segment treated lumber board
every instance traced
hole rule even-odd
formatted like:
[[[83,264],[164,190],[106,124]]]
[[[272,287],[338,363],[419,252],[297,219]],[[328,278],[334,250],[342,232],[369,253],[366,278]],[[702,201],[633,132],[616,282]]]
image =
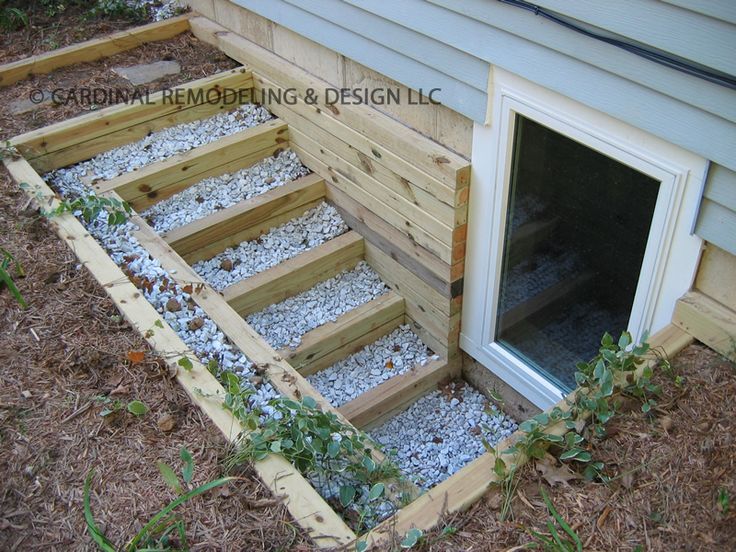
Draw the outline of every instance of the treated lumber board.
[[[229,441],[235,441],[242,430],[240,422],[221,406],[226,393],[221,385],[147,300],[75,217],[69,213],[53,218],[51,226],[63,241],[72,249],[79,260],[100,284],[124,317],[146,340],[154,351],[165,361],[194,404],[200,408]],[[300,473],[281,456],[271,455],[254,465],[255,471],[276,496],[289,496],[285,503],[292,515],[314,540],[318,546],[327,548],[348,543],[355,539],[355,535]],[[23,182],[29,185],[28,194],[46,209],[54,209],[59,203],[55,195],[25,159],[3,161],[17,184]],[[184,370],[176,363],[185,356],[191,360],[192,370]]]
[[[736,312],[698,291],[692,291],[687,293],[677,301],[672,322],[697,339],[731,360],[736,362]]]
[[[135,48],[147,43],[169,39],[177,35],[189,30],[189,15],[182,15],[177,17],[137,27],[48,52],[40,55],[36,55],[0,66],[0,87],[8,86],[30,76],[49,73],[59,68],[74,64],[93,61]]]
[[[318,100],[311,107],[313,118],[338,122],[372,139],[374,143],[370,151],[363,152],[378,159],[390,154],[400,157],[454,189],[461,188],[469,184],[470,168],[467,160],[374,109],[366,105],[351,105],[329,106],[324,103],[324,90],[329,84],[314,77],[304,70],[213,22],[203,17],[193,17],[190,21],[192,31],[198,38],[216,46],[229,56],[248,64],[284,88],[293,88],[300,97],[304,98],[308,90],[317,91]]]
[[[300,345],[294,349],[285,348],[277,352],[304,376],[317,372],[309,364],[360,338],[364,335],[387,323],[400,317],[404,314],[404,298],[390,291],[389,292],[345,313],[332,322],[328,322],[306,333],[302,338]]]
[[[409,217],[383,204],[372,195],[353,183],[349,178],[323,162],[304,149],[292,143],[292,148],[299,156],[303,163],[315,172],[321,174],[332,187],[336,188],[374,214],[380,213],[380,217],[399,233],[404,235],[411,242],[415,243],[448,264],[452,261],[452,247],[415,224]]]
[[[420,306],[421,310],[427,312],[427,315],[439,318],[446,318],[460,310],[459,305],[448,297],[443,295],[397,261],[375,244],[368,242],[365,249],[365,259],[389,286],[410,301]]]
[[[455,219],[455,210],[433,199],[429,201],[420,200],[416,193],[407,185],[390,185],[393,183],[379,180],[352,165],[333,152],[325,145],[316,141],[297,129],[292,129],[292,146],[307,152],[328,167],[328,169],[344,177],[343,179],[332,179],[333,184],[340,188],[345,182],[347,185],[342,190],[355,196],[352,192],[356,187],[368,197],[374,200],[371,206],[375,205],[374,212],[383,213],[387,207],[404,216],[408,222],[403,224],[407,227],[418,226],[442,242],[451,245]]]
[[[163,239],[184,258],[190,263],[209,258],[232,246],[257,237],[269,228],[278,225],[286,216],[289,221],[296,212],[304,212],[325,196],[324,181],[317,174],[310,174],[234,205],[164,234]]]
[[[162,91],[151,95],[146,101],[129,104],[120,104],[80,116],[14,137],[11,141],[38,171],[46,171],[80,161],[112,148],[141,138],[154,131],[179,123],[210,116],[222,110],[228,110],[237,107],[241,98],[231,95],[233,90],[249,90],[252,86],[252,77],[249,71],[241,67],[188,83],[179,88],[183,97],[179,98],[170,91]],[[207,95],[210,90],[218,90],[208,102]],[[249,92],[244,95],[244,99],[251,97]],[[196,100],[188,104],[189,99]]]
[[[492,453],[485,453],[452,476],[428,491],[362,537],[372,549],[379,550],[397,535],[404,535],[411,527],[427,531],[449,515],[466,510],[489,490],[493,484],[499,483],[500,479],[493,470],[496,456]],[[674,325],[670,325],[650,338],[649,342],[653,349],[660,351],[667,358],[672,358],[693,340],[685,333]],[[498,444],[496,449],[503,457],[508,469],[521,466],[528,460],[518,453],[507,454],[502,452],[509,449],[522,433],[520,429]],[[550,434],[562,435],[568,431],[562,422],[546,430]],[[555,407],[566,411],[569,407],[567,401],[571,395],[547,410],[548,414]]]
[[[435,336],[423,326],[414,319],[408,311],[405,316],[404,323],[408,324],[413,332],[419,336],[423,343],[424,343],[435,353],[444,358],[452,358],[454,351],[449,348],[447,338],[441,339]]]
[[[98,193],[105,193],[114,190],[123,199],[127,201],[137,210],[144,209],[183,190],[189,186],[206,178],[224,173],[237,168],[245,168],[276,152],[288,142],[288,126],[281,121],[276,119],[222,138],[216,141],[170,157],[164,160],[147,165],[138,170],[129,172],[110,180],[93,182],[93,186]]]
[[[299,369],[300,373],[306,377],[311,374],[316,373],[358,352],[368,345],[387,335],[403,324],[405,323],[405,315],[401,315],[363,334],[358,338],[343,345],[321,357],[313,360],[303,367]]]
[[[459,375],[458,362],[454,361],[449,363],[445,360],[433,360],[424,365],[417,364],[408,371],[400,375],[393,377],[338,408],[341,413],[357,427],[365,431],[377,426],[406,409],[418,399],[435,388],[442,380]]]
[[[364,257],[364,239],[356,232],[350,231],[297,256],[230,286],[223,290],[223,296],[230,306],[243,317],[261,310],[270,305],[307,290],[319,283],[355,266]]]
[[[699,265],[694,288],[729,308],[736,310],[736,280],[733,276],[736,272],[736,256],[710,243],[706,243]]]
[[[352,133],[351,142],[365,140],[361,134],[346,128],[342,132],[342,138],[319,126],[307,117],[311,111],[302,100],[297,98],[295,103],[267,101],[284,93],[280,87],[262,75],[254,76],[255,99],[262,99],[272,112],[288,122],[291,126],[332,151],[348,163],[383,182],[389,182],[397,188],[407,188],[407,191],[418,196],[418,200],[429,203],[433,201],[452,208],[467,203],[468,188],[453,189],[427,175],[414,182],[382,164],[381,160],[370,157],[343,139]]]
[[[452,267],[396,229],[377,215],[328,182],[326,189],[328,199],[333,203],[350,227],[360,232],[366,240],[375,244],[434,288],[444,295],[450,296],[452,286],[450,278]]]

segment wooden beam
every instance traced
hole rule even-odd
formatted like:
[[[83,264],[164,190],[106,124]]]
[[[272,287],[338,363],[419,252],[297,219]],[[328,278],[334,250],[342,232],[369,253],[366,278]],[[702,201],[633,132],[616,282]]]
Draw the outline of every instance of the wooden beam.
[[[190,21],[192,32],[200,39],[216,46],[228,55],[256,69],[281,87],[293,89],[300,98],[307,96],[309,90],[316,91],[317,102],[309,106],[311,111],[310,117],[322,126],[331,126],[335,135],[347,128],[372,139],[370,147],[360,146],[371,159],[390,159],[394,161],[402,159],[413,165],[415,171],[431,175],[453,189],[465,187],[469,184],[470,164],[465,159],[367,105],[326,105],[324,90],[332,85],[318,79],[292,63],[203,17],[193,17]],[[413,181],[413,177],[406,177]]]
[[[223,290],[223,296],[230,306],[243,317],[311,288],[316,284],[332,277],[344,270],[352,268],[364,257],[364,240],[357,232],[350,231],[273,267],[234,284]]]
[[[86,267],[107,293],[123,316],[146,340],[153,351],[165,361],[191,399],[209,418],[228,440],[235,441],[243,429],[237,419],[221,406],[226,392],[207,368],[197,360],[194,354],[76,218],[69,213],[54,218],[50,224],[59,236],[72,249],[82,265]],[[281,456],[269,455],[265,460],[255,463],[254,467],[259,476],[276,496],[288,496],[285,504],[297,523],[306,530],[317,546],[327,548],[347,544],[355,539],[355,535],[340,517],[294,467]],[[54,193],[38,175],[25,159],[3,161],[16,182],[28,184],[27,194],[48,209],[53,209],[60,204]],[[176,363],[184,357],[188,358],[192,366],[191,370],[184,370]]]
[[[79,63],[94,61],[136,48],[144,44],[169,39],[179,34],[189,30],[189,14],[180,16],[118,32],[113,34],[79,43],[38,55],[36,55],[0,66],[0,88],[11,85],[30,76],[49,73],[59,68]]]
[[[736,312],[698,291],[691,291],[678,300],[674,311],[673,323],[697,339],[736,363]]]
[[[191,263],[210,258],[230,247],[255,238],[277,225],[296,216],[319,202],[325,196],[324,181],[317,174],[310,174],[234,205],[164,234],[163,239],[186,260]]]
[[[435,389],[439,382],[445,379],[459,376],[459,363],[457,359],[449,363],[445,360],[435,360],[423,365],[417,365],[401,375],[395,376],[338,408],[341,413],[357,427],[365,431],[377,426],[406,409],[419,398]]]
[[[177,94],[165,90],[151,95],[146,101],[129,104],[120,104],[87,114],[17,136],[10,140],[38,171],[48,171],[89,158],[99,153],[144,137],[151,132],[176,124],[211,116],[219,112],[237,107],[241,100],[249,100],[253,80],[250,72],[242,67],[214,75],[180,86]]]
[[[210,143],[145,166],[138,170],[129,172],[110,180],[103,180],[91,183],[98,194],[103,194],[113,190],[123,199],[129,202],[136,210],[141,211],[169,197],[206,178],[245,168],[283,149],[288,144],[288,127],[281,120],[275,119],[222,138]]]
[[[414,273],[436,290],[449,297],[451,292],[451,265],[441,261],[438,257],[416,243],[374,213],[334,186],[328,180],[326,188],[326,197],[333,203],[349,226],[363,235],[367,242],[373,243]]]
[[[304,376],[315,373],[313,362],[359,339],[364,335],[404,315],[404,299],[393,292],[389,292],[345,313],[334,321],[322,325],[309,332],[302,337],[301,344],[295,349],[281,349],[279,354]]]
[[[319,159],[306,150],[292,143],[292,149],[297,153],[304,164],[314,171],[322,175],[330,185],[341,191],[369,211],[380,216],[393,230],[392,234],[403,234],[405,239],[422,247],[445,263],[452,263],[452,247],[450,243],[453,234],[449,229],[443,238],[435,236],[420,226],[414,219],[421,215],[416,214],[412,217],[385,205],[364,189],[358,186],[345,175]]]

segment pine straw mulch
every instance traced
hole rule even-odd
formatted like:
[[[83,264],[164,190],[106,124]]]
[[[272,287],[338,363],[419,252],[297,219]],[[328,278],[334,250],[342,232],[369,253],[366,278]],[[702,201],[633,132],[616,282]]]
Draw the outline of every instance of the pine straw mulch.
[[[0,105],[7,106],[12,101],[28,99],[33,90],[43,90],[54,94],[62,103],[51,103],[39,106],[32,111],[17,115],[11,114],[6,106],[0,114],[0,138],[6,139],[27,131],[43,127],[58,121],[67,119],[79,114],[108,106],[118,93],[123,97],[134,98],[133,94],[136,90],[141,96],[194,80],[239,66],[237,62],[229,58],[218,49],[200,41],[188,31],[165,41],[155,42],[93,62],[79,64],[57,70],[50,74],[33,76],[10,87],[0,88]],[[134,86],[111,70],[115,67],[124,67],[162,60],[179,62],[182,70],[179,74],[168,76],[145,85]],[[83,95],[83,90],[95,90],[100,103],[92,106]]]
[[[610,422],[606,438],[592,449],[593,457],[605,462],[609,474],[616,478],[608,485],[588,483],[578,480],[550,487],[531,464],[521,470],[519,491],[513,502],[513,518],[506,522],[498,521],[500,498],[497,492],[490,492],[467,512],[444,520],[444,524],[458,531],[451,537],[442,537],[439,529],[428,536],[424,551],[473,551],[524,549],[532,540],[530,529],[549,535],[545,525],[549,515],[539,490],[543,485],[557,510],[576,532],[587,550],[660,550],[734,550],[736,534],[736,366],[702,344],[693,344],[677,356],[672,363],[675,372],[685,379],[679,387],[670,378],[661,373],[656,379],[663,387],[663,394],[654,416],[645,416],[633,400],[624,405],[624,413]],[[725,489],[731,500],[730,511],[724,515],[717,503],[718,489]]]
[[[146,23],[127,18],[119,17],[90,18],[89,13],[90,7],[68,6],[60,13],[51,16],[43,6],[29,2],[22,8],[29,15],[29,24],[14,31],[3,31],[0,35],[0,64],[7,63],[106,35]],[[58,5],[66,3],[59,1]]]
[[[95,468],[93,510],[107,536],[120,545],[174,496],[163,482],[155,463],[162,460],[179,469],[179,450],[186,446],[195,458],[195,485],[222,476],[221,462],[227,453],[227,442],[192,403],[137,332],[120,318],[115,306],[85,268],[80,268],[72,251],[53,233],[2,168],[0,174],[0,242],[23,266],[27,275],[17,282],[31,308],[22,311],[5,290],[0,292],[0,469],[0,550],[85,550],[91,547],[82,514],[82,484],[89,469]],[[249,470],[235,483],[195,499],[179,510],[187,523],[191,549],[306,550],[313,549],[286,510]],[[220,58],[191,37],[186,35],[111,59],[61,70],[48,79],[86,78],[88,83],[104,79],[109,65],[170,54],[186,67],[178,82],[235,66],[231,60]],[[151,410],[139,419],[124,412],[105,418],[99,415],[104,406],[99,396],[126,402],[141,399]],[[36,120],[12,120],[3,114],[6,137],[40,126]],[[51,109],[42,124],[64,119],[74,113]],[[146,351],[145,360],[134,365],[127,357],[129,352]]]

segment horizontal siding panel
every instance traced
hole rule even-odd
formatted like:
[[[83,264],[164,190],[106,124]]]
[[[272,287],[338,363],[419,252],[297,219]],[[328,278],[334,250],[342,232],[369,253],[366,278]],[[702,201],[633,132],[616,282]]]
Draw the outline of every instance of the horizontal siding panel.
[[[314,15],[281,0],[271,0],[264,2],[253,0],[236,0],[236,3],[291,30],[344,55],[414,89],[436,87],[442,90],[434,96],[443,104],[474,120],[484,120],[487,101],[487,94],[393,50],[345,29],[329,21]]]
[[[657,1],[649,0],[588,0],[584,2],[572,2],[568,0],[534,0],[534,4],[631,39],[641,43],[731,75],[736,75],[736,28],[731,24]]]
[[[718,19],[736,25],[736,3],[729,0],[716,1],[712,0],[662,0],[663,2],[686,9],[690,11]]]
[[[484,93],[487,91],[489,64],[484,61],[452,47],[434,38],[423,35],[394,23],[340,0],[284,0],[289,3],[374,42],[378,42],[396,52],[435,69]]]
[[[736,125],[728,121],[601,69],[537,44],[452,11],[420,0],[404,0],[400,2],[372,4],[366,0],[350,0],[351,3],[363,6],[373,6],[372,10],[393,21],[431,36],[443,36],[446,41],[455,47],[487,60],[491,63],[644,130],[732,169],[736,169],[736,158],[731,145],[736,143]]]
[[[736,212],[733,211],[707,198],[703,198],[695,231],[697,235],[736,256]]]
[[[655,63],[598,40],[573,32],[561,26],[525,11],[497,2],[490,3],[484,0],[464,0],[461,4],[450,0],[429,0],[433,3],[481,22],[552,49],[571,57],[600,68],[731,121],[736,123],[736,91],[703,80]]]
[[[707,198],[735,212],[736,212],[736,172],[730,170],[717,164],[712,164],[709,170],[704,195]]]

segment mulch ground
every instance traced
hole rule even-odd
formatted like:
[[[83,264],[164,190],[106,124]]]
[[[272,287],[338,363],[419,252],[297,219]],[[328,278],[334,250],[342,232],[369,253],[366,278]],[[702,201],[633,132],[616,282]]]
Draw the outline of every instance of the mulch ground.
[[[440,551],[471,551],[525,549],[533,541],[532,530],[550,537],[546,522],[550,516],[539,491],[544,487],[556,509],[576,533],[587,550],[613,551],[618,550],[736,550],[736,366],[702,344],[692,344],[672,361],[673,373],[683,378],[679,386],[671,378],[661,373],[655,381],[663,386],[663,394],[652,416],[642,414],[639,404],[632,400],[625,405],[623,413],[610,422],[606,438],[592,447],[593,458],[605,462],[607,474],[614,479],[609,484],[591,483],[578,479],[551,487],[531,464],[521,471],[518,492],[512,503],[512,516],[508,521],[499,522],[499,492],[491,492],[466,513],[444,520],[453,536],[442,536],[440,529],[429,535],[423,550]],[[719,491],[730,498],[730,506],[725,513],[718,500]]]
[[[92,506],[101,527],[113,542],[121,544],[174,496],[157,472],[156,461],[179,467],[179,451],[184,446],[195,455],[195,484],[221,476],[228,445],[194,406],[139,335],[122,319],[102,289],[33,209],[3,169],[0,174],[0,244],[21,262],[27,275],[17,282],[30,307],[22,311],[5,290],[0,293],[0,474],[0,550],[80,550],[92,547],[82,515],[82,485],[87,471],[95,469]],[[551,487],[531,465],[523,469],[510,520],[499,521],[499,494],[493,491],[466,512],[446,519],[443,527],[426,536],[420,549],[433,551],[508,550],[527,548],[534,530],[546,535],[549,514],[539,491],[543,485],[558,511],[589,550],[728,550],[736,540],[735,504],[726,513],[717,496],[736,497],[735,443],[736,367],[699,343],[682,352],[672,364],[682,383],[660,375],[665,397],[652,416],[645,416],[635,404],[612,423],[606,438],[591,451],[614,479],[606,485],[575,480]],[[247,471],[238,482],[198,498],[181,509],[193,550],[313,550],[284,507]],[[110,67],[174,58],[184,67],[181,75],[156,82],[151,91],[233,67],[237,64],[187,35],[108,58],[27,80],[0,91],[0,105],[27,96],[31,89],[79,86],[132,87],[110,71]],[[1,36],[2,62],[124,28],[126,21],[88,21],[71,12],[56,20],[37,20],[34,28]],[[90,107],[75,105],[47,106],[17,118],[0,113],[0,135],[8,137],[76,115]],[[115,401],[125,404],[133,400],[143,401],[151,410],[140,418],[123,411],[104,417],[100,414]],[[141,361],[129,352],[146,352]]]
[[[155,463],[162,461],[179,470],[181,448],[191,450],[195,461],[194,485],[220,477],[228,446],[215,427],[195,408],[159,358],[152,354],[144,340],[119,315],[115,307],[87,270],[79,267],[72,251],[56,237],[2,168],[0,172],[0,246],[10,252],[22,265],[27,275],[17,283],[30,308],[21,310],[5,289],[0,294],[0,451],[0,550],[85,550],[91,547],[82,513],[82,492],[85,475],[92,468],[95,473],[91,505],[101,528],[112,541],[120,546],[176,495],[166,487]],[[309,550],[313,549],[283,505],[247,470],[239,481],[193,500],[180,509],[192,550]],[[181,62],[182,74],[155,82],[151,89],[160,89],[234,67],[236,63],[187,34],[101,61],[68,68],[0,90],[0,104],[24,95],[31,86],[126,86],[109,71],[110,67],[168,58]],[[2,135],[8,137],[84,112],[80,106],[48,107],[21,118],[2,113]],[[103,418],[103,409],[139,399],[151,410],[137,418],[123,409]]]

